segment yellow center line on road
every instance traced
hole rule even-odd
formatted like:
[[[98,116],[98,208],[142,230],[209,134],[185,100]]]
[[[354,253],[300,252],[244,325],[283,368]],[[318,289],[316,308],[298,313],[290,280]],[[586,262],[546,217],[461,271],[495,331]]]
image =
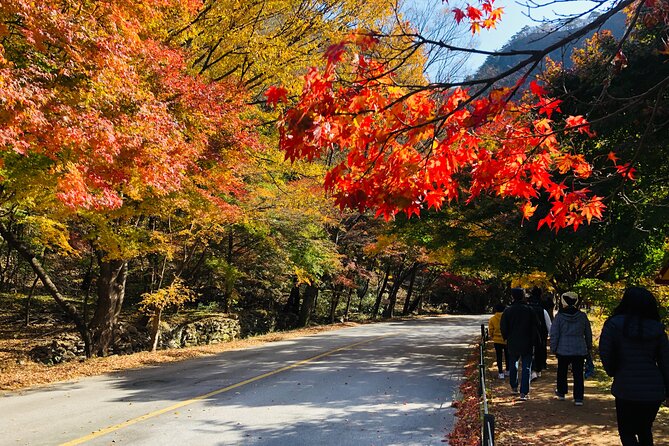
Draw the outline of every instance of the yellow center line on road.
[[[161,409],[128,420],[124,422],[109,426],[82,437],[61,444],[60,446],[72,446],[81,444],[99,437],[132,425],[163,414],[186,406],[208,398],[240,387],[297,367],[344,350],[348,350],[360,345],[372,342],[393,335],[388,334],[343,346],[291,364],[277,369],[211,392],[191,398]]]

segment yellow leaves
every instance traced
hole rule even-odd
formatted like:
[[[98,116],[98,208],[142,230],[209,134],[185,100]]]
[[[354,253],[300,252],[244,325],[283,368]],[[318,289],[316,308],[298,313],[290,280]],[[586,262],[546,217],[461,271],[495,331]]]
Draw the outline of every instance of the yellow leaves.
[[[65,225],[60,222],[41,216],[26,216],[21,221],[36,232],[35,237],[41,245],[51,248],[56,248],[62,253],[69,255],[77,254],[69,242],[69,233]]]
[[[311,285],[313,279],[309,273],[309,272],[302,268],[297,266],[295,266],[293,270],[294,275],[296,276],[298,285],[301,284],[306,284]]]
[[[332,44],[346,39],[353,23],[370,28],[389,15],[389,3],[385,0],[329,0],[322,2],[306,2],[302,0],[265,0],[253,1],[217,0],[208,2],[208,6],[182,35],[177,36],[180,40],[189,42],[188,46],[194,50],[197,69],[204,68],[212,77],[231,76],[238,77],[252,89],[259,89],[275,83],[285,86],[291,94],[299,93],[301,86],[300,76],[306,67],[323,65],[322,49]],[[360,35],[358,39],[371,43],[374,37]]]
[[[150,315],[160,312],[170,307],[175,307],[180,308],[186,303],[193,300],[197,297],[196,293],[186,286],[181,278],[176,277],[172,283],[168,287],[162,288],[153,292],[142,294],[142,299],[139,308],[141,312]]]

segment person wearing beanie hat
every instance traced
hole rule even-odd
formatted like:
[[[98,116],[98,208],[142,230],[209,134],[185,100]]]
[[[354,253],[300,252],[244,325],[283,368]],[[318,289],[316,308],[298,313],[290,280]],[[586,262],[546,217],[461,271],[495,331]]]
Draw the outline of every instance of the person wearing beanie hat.
[[[556,397],[560,400],[564,400],[568,390],[567,377],[568,370],[571,365],[573,377],[573,391],[574,401],[577,406],[582,406],[584,397],[584,365],[587,355],[592,351],[592,334],[590,322],[585,313],[579,310],[576,306],[578,302],[578,295],[574,292],[564,292],[560,298],[562,307],[554,319],[550,333],[550,342],[551,352],[556,354],[558,361]]]
[[[507,342],[507,347],[509,354],[509,371],[510,383],[513,393],[517,393],[519,384],[518,379],[518,364],[522,364],[520,384],[520,400],[529,400],[531,367],[534,348],[540,336],[539,322],[534,312],[525,302],[525,291],[520,288],[512,288],[511,293],[514,300],[512,304],[504,310],[500,323],[500,329],[503,337]]]
[[[575,307],[577,302],[578,302],[578,297],[577,293],[573,292],[566,292],[561,295],[561,299],[562,307],[565,308],[571,306]]]

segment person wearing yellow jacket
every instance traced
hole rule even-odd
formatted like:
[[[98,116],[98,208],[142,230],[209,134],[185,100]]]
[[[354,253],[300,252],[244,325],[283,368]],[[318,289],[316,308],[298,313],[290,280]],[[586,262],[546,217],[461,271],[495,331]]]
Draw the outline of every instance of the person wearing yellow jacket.
[[[489,338],[493,341],[496,354],[496,359],[498,370],[498,378],[503,379],[509,374],[509,357],[505,339],[503,337],[500,328],[500,323],[503,311],[505,310],[505,305],[500,303],[495,305],[493,309],[495,314],[489,319],[488,328]],[[503,368],[502,359],[505,363]]]

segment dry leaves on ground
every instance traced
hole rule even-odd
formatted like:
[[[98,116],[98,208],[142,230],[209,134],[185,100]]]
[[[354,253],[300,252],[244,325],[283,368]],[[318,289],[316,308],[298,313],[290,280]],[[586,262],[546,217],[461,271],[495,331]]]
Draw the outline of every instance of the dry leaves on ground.
[[[269,342],[273,342],[358,325],[350,322],[308,328],[284,332],[277,332],[230,342],[189,348],[166,350],[160,350],[154,353],[148,352],[142,352],[130,355],[93,358],[83,362],[71,362],[48,366],[25,360],[18,361],[15,357],[6,355],[0,356],[0,390],[14,390],[95,375],[183,360],[220,353],[226,351],[247,348]],[[0,350],[14,350],[8,345],[2,345]],[[12,340],[1,340],[5,344],[16,342]]]

